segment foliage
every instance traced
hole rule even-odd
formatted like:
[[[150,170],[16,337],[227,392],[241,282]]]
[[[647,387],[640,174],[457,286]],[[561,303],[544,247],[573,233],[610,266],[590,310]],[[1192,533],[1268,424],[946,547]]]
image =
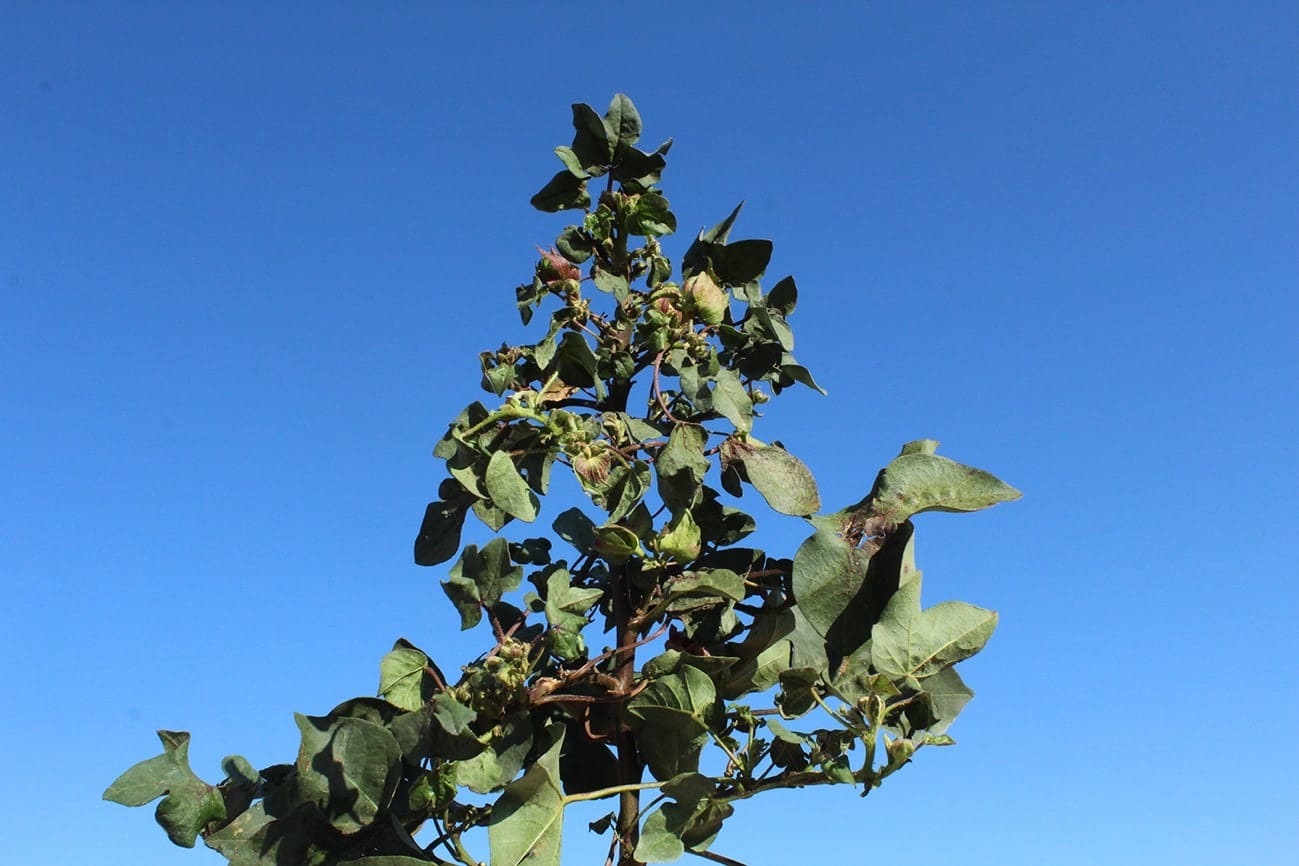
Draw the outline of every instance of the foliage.
[[[951,744],[948,728],[972,695],[953,666],[979,651],[994,631],[996,613],[954,601],[923,609],[912,549],[914,515],[929,510],[972,511],[1020,496],[996,477],[937,456],[933,440],[913,441],[879,473],[869,494],[850,508],[824,515],[810,469],[778,442],[764,443],[752,433],[761,406],[790,386],[819,387],[792,353],[797,287],[790,276],[761,288],[773,247],[767,240],[730,240],[740,208],[689,244],[677,278],[660,242],[678,223],[658,185],[671,142],[640,151],[641,120],[629,98],[618,94],[603,117],[586,105],[573,105],[574,142],[555,150],[564,166],[531,200],[541,211],[579,211],[515,295],[525,325],[545,306],[550,320],[537,342],[481,353],[482,387],[496,399],[464,408],[434,449],[449,471],[417,534],[415,560],[428,567],[454,560],[442,585],[466,630],[486,621],[495,643],[453,682],[420,649],[401,639],[380,664],[379,697],[350,699],[323,716],[296,716],[302,743],[295,762],[255,771],[242,757],[225,760],[226,779],[212,786],[195,777],[186,760],[187,734],[160,731],[165,753],[129,769],[104,797],[135,806],[163,797],[156,816],[176,844],[193,847],[198,836],[237,866],[476,864],[464,837],[476,827],[488,829],[491,866],[558,865],[563,812],[573,802],[617,797],[618,811],[595,823],[621,864],[666,862],[707,850],[738,802],[775,789],[846,783],[867,794],[926,746]],[[731,503],[752,487],[774,512],[810,520],[814,532],[789,559],[745,545],[756,519]],[[555,538],[533,533],[556,463],[572,473],[591,505],[551,515]],[[470,512],[495,535],[482,545],[459,543]]]

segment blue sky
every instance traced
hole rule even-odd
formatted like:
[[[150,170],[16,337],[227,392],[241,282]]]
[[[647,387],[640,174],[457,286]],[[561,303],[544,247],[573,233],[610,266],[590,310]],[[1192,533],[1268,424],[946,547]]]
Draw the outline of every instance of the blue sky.
[[[831,507],[856,501],[904,440],[937,437],[948,456],[990,469],[1025,492],[1024,500],[973,516],[922,515],[917,537],[928,603],[955,597],[1000,610],[999,634],[965,672],[978,695],[953,729],[960,746],[927,752],[864,802],[844,788],[744,803],[714,848],[753,866],[816,858],[997,864],[1296,863],[1299,685],[1292,648],[1299,603],[1293,573],[1299,302],[1299,10],[1291,3],[826,3],[798,12],[791,3],[533,4],[114,4],[9,2],[0,35],[0,578],[3,582],[3,807],[9,860],[157,865],[222,861],[171,847],[147,813],[98,801],[120,769],[155,752],[154,728],[190,729],[195,769],[213,777],[222,754],[245,753],[258,767],[290,758],[297,746],[292,711],[318,712],[375,687],[378,658],[403,634],[453,668],[481,649],[482,635],[461,635],[434,571],[410,563],[411,540],[442,471],[429,452],[448,420],[477,395],[477,350],[528,338],[513,314],[513,289],[565,220],[531,211],[526,200],[559,167],[549,149],[569,140],[568,104],[629,93],[646,119],[646,139],[676,138],[663,184],[684,229],[670,250],[747,199],[736,235],[776,240],[771,272],[799,278],[798,353],[830,393],[779,399],[757,433],[782,440],[811,466]],[[574,821],[564,862],[602,863],[603,846]],[[769,549],[793,549],[806,531],[793,519],[770,530]]]

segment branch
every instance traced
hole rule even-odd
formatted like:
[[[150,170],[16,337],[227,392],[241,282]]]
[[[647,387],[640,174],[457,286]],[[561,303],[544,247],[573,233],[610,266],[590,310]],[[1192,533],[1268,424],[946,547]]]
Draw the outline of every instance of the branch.
[[[670,421],[676,424],[680,424],[685,423],[673,415],[669,409],[663,395],[660,385],[660,371],[661,363],[666,351],[660,351],[655,357],[652,365],[653,369],[652,390],[658,405],[666,418]]]
[[[730,866],[747,866],[741,862],[725,856],[704,850],[694,850],[686,847],[686,852],[705,859]]]

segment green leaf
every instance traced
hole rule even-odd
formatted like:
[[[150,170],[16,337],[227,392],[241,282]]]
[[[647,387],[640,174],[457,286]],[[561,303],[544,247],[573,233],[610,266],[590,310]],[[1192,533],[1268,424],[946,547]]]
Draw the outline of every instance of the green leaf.
[[[578,387],[590,387],[596,384],[597,372],[597,358],[590,346],[578,333],[566,332],[561,339],[556,354],[556,370],[567,385]]]
[[[742,464],[748,479],[763,497],[772,509],[780,513],[798,516],[813,514],[820,509],[820,500],[815,481],[809,469],[797,458],[777,445],[758,445],[732,438],[723,442],[722,451],[724,462]]]
[[[461,615],[463,629],[471,628],[481,620],[482,608],[493,606],[499,602],[504,593],[517,589],[522,579],[523,570],[521,566],[512,566],[506,539],[499,537],[493,539],[479,551],[477,545],[467,545],[442,586]]]
[[[960,602],[944,602],[922,611],[920,605],[921,578],[917,575],[899,587],[871,632],[871,653],[873,667],[896,682],[913,677],[919,679],[932,675],[978,652],[990,638],[997,624],[996,612]]]
[[[626,276],[609,271],[597,266],[593,271],[593,281],[596,288],[604,292],[612,294],[621,302],[627,299],[629,291],[629,284]]]
[[[597,176],[604,174],[604,166],[612,160],[617,139],[610,140],[609,131],[603,120],[590,105],[580,104],[572,104],[573,124],[575,132],[572,148],[581,163],[592,175]]]
[[[597,553],[611,563],[620,564],[641,551],[639,537],[631,530],[626,527],[614,524],[599,527],[594,529],[595,541],[594,549]]]
[[[508,786],[493,806],[489,826],[490,855],[492,866],[519,866],[525,862],[530,866],[559,866],[563,815],[565,801],[560,781],[559,759],[563,740],[563,726],[554,726],[559,729],[554,743],[533,763],[522,777]]]
[[[701,535],[700,530],[689,510],[682,510],[664,529],[658,538],[657,548],[660,555],[672,558],[680,563],[689,562],[698,557],[701,549]]]
[[[590,177],[590,174],[586,171],[577,155],[572,148],[564,146],[559,146],[554,149],[555,153],[571,174],[580,179],[584,180]]]
[[[776,283],[767,296],[765,302],[766,307],[777,312],[784,318],[788,318],[795,310],[797,303],[797,288],[793,277],[787,276]]]
[[[753,404],[751,399],[741,383],[738,373],[728,368],[720,368],[716,377],[716,384],[712,393],[712,401],[714,408],[730,421],[739,432],[748,433],[752,428]]]
[[[693,667],[683,666],[676,673],[653,682],[626,705],[631,727],[638,732],[641,752],[655,778],[664,781],[684,772],[695,772],[698,768],[700,752],[709,735],[709,729],[719,724],[723,707],[717,698],[713,682],[707,675]]]
[[[189,733],[160,730],[157,734],[163,746],[163,754],[136,764],[120,776],[103,794],[103,799],[129,806],[142,806],[159,797],[163,797],[156,810],[156,817],[173,843],[181,847],[194,848],[197,836],[208,824],[227,818],[224,800],[217,787],[206,784],[194,774],[189,766],[187,754],[190,737]]]
[[[531,722],[527,716],[521,716],[505,725],[501,735],[495,738],[489,747],[474,757],[457,763],[457,783],[479,794],[485,794],[499,789],[514,779],[522,767],[533,742]]]
[[[381,661],[378,693],[396,707],[409,711],[418,709],[432,697],[435,686],[425,669],[431,662],[430,658],[417,648],[404,641],[400,641]]]
[[[321,866],[330,858],[330,850],[318,846],[312,841],[326,838],[327,828],[322,828],[320,816],[310,804],[302,803],[274,819],[266,813],[264,802],[258,802],[239,815],[231,822],[205,838],[205,843],[226,858],[231,866],[281,866],[288,863],[297,866]]]
[[[580,553],[585,554],[590,552],[594,549],[596,541],[594,532],[595,524],[582,512],[576,508],[570,508],[558,515],[551,526],[559,537],[570,544]]]
[[[933,453],[939,444],[934,440],[919,440],[905,445],[900,455],[882,470],[869,497],[856,511],[865,518],[871,518],[886,524],[897,524],[915,514],[928,511],[969,512],[989,507],[998,503],[1018,499],[1023,494],[985,471],[961,464]]]
[[[466,501],[446,502],[440,500],[429,503],[414,546],[414,556],[416,564],[426,566],[439,564],[451,558],[459,548],[461,533],[468,506]]]
[[[670,600],[692,597],[712,597],[734,601],[743,600],[746,591],[743,577],[735,572],[724,568],[711,568],[685,572],[678,578],[672,581],[668,588],[668,596]]]
[[[642,132],[642,121],[633,103],[626,95],[619,93],[614,96],[603,119],[608,139],[614,143],[614,157],[619,156],[620,152],[635,144]]]
[[[510,455],[504,451],[496,451],[491,456],[485,476],[485,484],[488,494],[496,505],[514,517],[527,522],[535,521],[540,502],[519,473]]]
[[[581,264],[589,260],[593,253],[594,248],[589,236],[581,226],[571,225],[564,229],[556,239],[556,248],[567,259],[576,264]]]
[[[944,734],[964,707],[975,695],[965,684],[954,667],[950,667],[924,679],[921,684],[924,692],[924,703],[930,717],[924,720],[924,726],[930,735],[938,736]]]
[[[793,563],[792,586],[798,605],[797,612],[838,656],[849,656],[870,638],[872,629],[897,588],[916,574],[912,553],[913,526],[907,521],[886,538],[855,547],[830,527],[823,526],[800,546]]]
[[[392,734],[382,725],[361,718],[332,716],[318,717],[295,714],[302,739],[296,766],[298,796],[319,806],[335,829],[344,834],[354,834],[369,827],[390,802],[400,777],[402,752]]]
[[[658,193],[645,193],[638,196],[634,207],[629,215],[628,230],[632,235],[659,237],[671,234],[676,230],[677,222],[669,207],[668,200]]]
[[[563,790],[570,795],[594,792],[618,784],[618,767],[617,760],[610,748],[602,743],[590,740],[579,723],[570,720],[560,760]]]
[[[614,521],[621,520],[639,505],[650,488],[651,480],[651,473],[649,465],[638,459],[629,466],[617,466],[610,472],[605,497],[605,506],[609,512],[609,519]]]
[[[730,286],[740,286],[759,279],[765,271],[773,251],[773,245],[770,240],[750,239],[727,244],[713,251],[714,270],[723,284]]]
[[[586,181],[576,176],[567,169],[558,173],[539,191],[529,201],[535,208],[544,212],[556,212],[568,209],[586,209],[590,204],[590,196],[586,188]]]
[[[723,821],[733,813],[733,807],[729,802],[713,797],[713,780],[697,772],[676,777],[663,787],[663,792],[673,798],[647,817],[642,828],[640,840],[634,855],[637,860],[648,863],[671,862],[677,859],[688,849],[697,851],[705,849],[720,829]]]
[[[710,467],[710,461],[703,454],[707,440],[707,432],[701,427],[690,425],[675,425],[670,432],[668,442],[660,451],[655,461],[655,466],[660,496],[672,511],[690,507],[699,496],[704,476]]]

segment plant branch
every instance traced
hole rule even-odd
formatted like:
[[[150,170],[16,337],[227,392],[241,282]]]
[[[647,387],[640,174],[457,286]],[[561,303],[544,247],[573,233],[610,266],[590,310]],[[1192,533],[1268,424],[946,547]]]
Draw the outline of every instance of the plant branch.
[[[649,782],[613,786],[595,791],[566,795],[563,799],[565,805],[575,802],[598,800],[628,792],[637,792],[645,790],[657,790],[667,783],[661,782]]]
[[[695,855],[695,856],[728,866],[747,866],[741,862],[706,850],[694,850],[686,847],[686,852]]]

